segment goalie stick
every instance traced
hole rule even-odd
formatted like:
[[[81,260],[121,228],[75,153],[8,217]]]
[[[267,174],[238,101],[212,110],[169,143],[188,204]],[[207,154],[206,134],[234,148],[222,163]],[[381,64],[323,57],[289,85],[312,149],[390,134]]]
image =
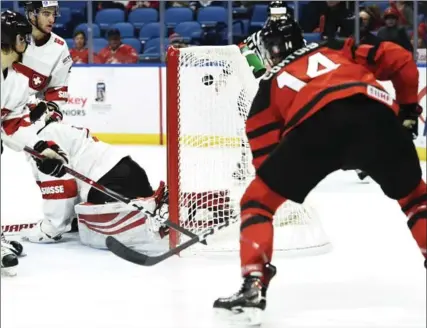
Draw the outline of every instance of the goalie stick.
[[[88,184],[99,191],[105,194],[118,201],[122,202],[129,205],[131,201],[130,199],[104,186],[99,184],[91,179],[75,171],[68,166],[64,165],[65,171],[77,179],[82,181]],[[197,235],[166,219],[163,224],[191,238],[197,237]],[[33,149],[25,145],[24,151],[35,157],[39,159],[44,159],[44,156],[39,153]],[[144,211],[144,208],[135,204],[131,204],[132,206],[136,208],[140,211]],[[204,240],[200,242],[206,245],[206,243]],[[2,138],[5,137],[2,133]]]
[[[124,245],[112,236],[108,236],[106,240],[106,245],[109,250],[116,255],[121,258],[132,263],[143,266],[153,266],[175,255],[197,243],[202,242],[210,235],[214,234],[218,231],[230,225],[230,221],[228,220],[212,228],[205,229],[200,235],[195,235],[193,238],[162,254],[154,256],[150,256],[142,253],[140,253],[133,249]]]

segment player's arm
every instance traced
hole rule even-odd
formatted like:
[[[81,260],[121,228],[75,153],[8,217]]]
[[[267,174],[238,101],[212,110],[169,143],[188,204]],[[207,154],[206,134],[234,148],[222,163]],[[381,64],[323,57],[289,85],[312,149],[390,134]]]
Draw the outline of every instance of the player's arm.
[[[372,72],[379,81],[391,80],[396,93],[396,101],[400,104],[412,104],[417,103],[418,95],[419,73],[415,62],[414,62],[412,54],[400,46],[391,42],[384,41],[374,46],[370,45],[361,45],[352,48],[353,57],[356,62],[362,64]]]
[[[396,100],[400,107],[399,117],[404,125],[414,136],[418,135],[418,118],[422,111],[418,103],[419,71],[411,53],[395,43],[384,41],[374,46],[370,45],[361,45],[357,47],[353,47],[353,56],[355,60],[368,68],[375,76],[379,80],[390,80],[395,90]]]
[[[54,102],[61,108],[64,104],[65,105],[68,99],[68,84],[69,76],[72,64],[72,58],[69,52],[68,47],[64,43],[61,54],[52,72],[51,78],[47,88],[44,93],[44,100]]]
[[[65,174],[65,170],[63,164],[68,162],[67,156],[54,141],[43,141],[37,134],[37,128],[35,125],[31,124],[29,115],[21,109],[13,111],[4,107],[1,111],[1,116],[2,122],[1,127],[2,129],[1,138],[7,146],[16,151],[22,151],[26,145],[27,146],[42,154],[46,158],[43,160],[37,160],[37,167],[43,172],[50,175],[60,177]]]
[[[259,54],[261,53],[259,49],[262,45],[256,42],[259,38],[256,37],[256,33],[253,33],[241,43],[239,45],[240,50],[242,54],[246,59],[249,65],[252,69],[255,79],[260,77],[266,72],[266,68],[262,59]]]
[[[261,80],[258,91],[253,101],[246,123],[246,132],[253,158],[253,164],[256,170],[260,167],[263,162],[279,143],[281,136],[281,129],[283,126],[283,122],[274,103],[274,95],[271,90],[274,79],[267,80]]]
[[[3,104],[1,111],[1,118],[2,138],[7,146],[16,151],[22,151],[24,146],[32,147],[41,140],[37,135],[37,128],[31,124],[30,115],[23,109],[26,105],[23,101],[18,106],[13,109],[8,108],[7,104]]]
[[[252,70],[254,76],[257,78],[261,77],[266,71],[266,69],[261,59],[257,56],[253,50],[249,49],[247,45],[243,43],[239,45],[239,46],[241,53],[246,59],[249,66]]]

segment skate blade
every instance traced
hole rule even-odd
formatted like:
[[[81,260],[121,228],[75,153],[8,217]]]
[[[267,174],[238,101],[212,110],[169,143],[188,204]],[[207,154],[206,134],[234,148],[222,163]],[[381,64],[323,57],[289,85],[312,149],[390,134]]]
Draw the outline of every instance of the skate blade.
[[[1,268],[1,276],[4,277],[13,277],[17,275],[17,272],[15,267],[12,267],[8,268]]]
[[[229,310],[223,309],[214,309],[215,318],[222,323],[227,323],[231,326],[249,327],[253,327],[260,326],[262,322],[263,310],[256,308],[243,308],[238,311],[234,312]]]

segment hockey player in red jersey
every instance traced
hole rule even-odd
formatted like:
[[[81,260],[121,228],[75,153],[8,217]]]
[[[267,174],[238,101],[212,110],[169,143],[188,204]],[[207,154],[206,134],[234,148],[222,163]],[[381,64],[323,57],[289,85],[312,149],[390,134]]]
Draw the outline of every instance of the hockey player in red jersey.
[[[309,192],[330,173],[343,168],[364,170],[379,184],[385,195],[397,201],[408,218],[408,226],[423,255],[427,256],[427,193],[415,147],[412,141],[412,134],[417,132],[418,118],[421,112],[417,100],[419,75],[417,68],[410,53],[394,43],[383,42],[375,46],[355,44],[351,38],[344,41],[331,40],[325,43],[304,45],[301,28],[292,19],[271,22],[263,29],[262,37],[269,54],[276,65],[261,81],[258,92],[253,101],[246,125],[246,130],[257,174],[241,198],[241,229],[240,248],[241,270],[244,281],[241,289],[229,298],[221,298],[215,301],[214,308],[231,314],[247,316],[252,323],[259,323],[259,316],[266,307],[266,292],[270,281],[277,271],[271,263],[273,250],[273,216],[280,205],[288,199],[299,203],[303,202]],[[396,102],[376,80],[391,80],[396,91]]]

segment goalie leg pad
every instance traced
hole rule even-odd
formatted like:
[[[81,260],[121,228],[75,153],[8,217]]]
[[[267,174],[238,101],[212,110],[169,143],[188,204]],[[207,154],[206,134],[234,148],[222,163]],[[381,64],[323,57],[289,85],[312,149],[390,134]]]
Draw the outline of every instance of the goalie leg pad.
[[[160,232],[153,232],[148,226],[149,220],[144,212],[138,210],[130,204],[126,204],[115,202],[114,203],[100,204],[82,203],[75,206],[75,210],[78,217],[79,236],[82,243],[88,246],[100,249],[106,249],[106,239],[109,235],[114,237],[127,246],[136,245],[149,244],[160,240]]]

